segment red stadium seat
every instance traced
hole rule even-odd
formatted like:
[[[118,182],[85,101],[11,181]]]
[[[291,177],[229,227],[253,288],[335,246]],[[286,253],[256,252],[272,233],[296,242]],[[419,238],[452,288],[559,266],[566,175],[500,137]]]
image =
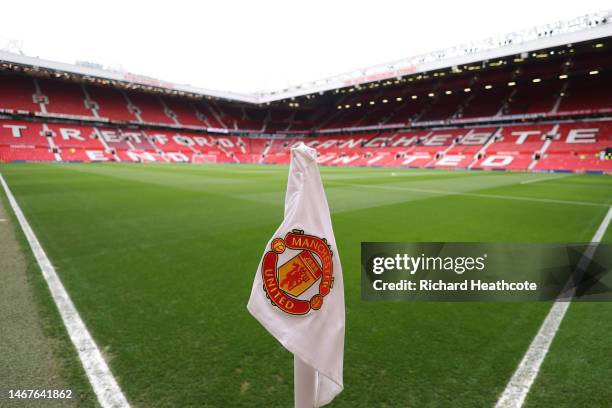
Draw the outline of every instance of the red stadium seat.
[[[347,82],[338,88],[257,104],[204,95],[181,96],[180,89],[107,78],[71,77],[67,80],[51,71],[20,72],[8,71],[0,73],[0,161],[55,161],[206,162],[287,164],[290,158],[290,147],[301,141],[317,148],[320,162],[325,165],[412,167],[553,171],[585,171],[612,172],[612,160],[605,160],[604,153],[612,147],[612,70],[612,57],[607,47],[575,46],[576,52],[535,53],[455,66],[428,72],[418,71],[408,75],[368,81],[357,85]]]

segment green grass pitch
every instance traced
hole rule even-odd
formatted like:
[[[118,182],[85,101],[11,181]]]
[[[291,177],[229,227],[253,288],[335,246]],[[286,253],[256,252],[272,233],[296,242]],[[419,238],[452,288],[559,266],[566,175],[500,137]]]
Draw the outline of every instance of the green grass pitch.
[[[292,407],[293,379],[291,356],[245,311],[252,281],[265,245],[282,220],[287,166],[229,165],[5,164],[0,169],[53,263],[91,333],[104,353],[129,401],[136,407]],[[607,176],[323,167],[322,174],[330,206],[345,279],[346,309],[345,390],[330,407],[493,407],[548,311],[549,303],[365,303],[360,300],[360,241],[385,241],[589,242],[612,202],[612,178]],[[572,304],[528,398],[527,407],[604,406],[611,401],[612,356],[612,305],[608,303]],[[82,405],[95,405],[88,392]],[[608,230],[604,240],[612,243],[612,232]]]

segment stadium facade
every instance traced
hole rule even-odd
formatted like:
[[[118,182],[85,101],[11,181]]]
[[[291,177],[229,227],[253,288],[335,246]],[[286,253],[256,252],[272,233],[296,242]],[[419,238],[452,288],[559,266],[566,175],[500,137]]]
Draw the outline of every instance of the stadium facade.
[[[244,94],[201,89],[122,72],[105,70],[94,64],[67,64],[43,60],[8,51],[0,51],[0,161],[99,162],[193,162],[288,163],[288,148],[301,140],[318,149],[321,164],[335,165],[586,172],[612,173],[612,27],[612,12],[602,12],[364,69],[275,92]]]

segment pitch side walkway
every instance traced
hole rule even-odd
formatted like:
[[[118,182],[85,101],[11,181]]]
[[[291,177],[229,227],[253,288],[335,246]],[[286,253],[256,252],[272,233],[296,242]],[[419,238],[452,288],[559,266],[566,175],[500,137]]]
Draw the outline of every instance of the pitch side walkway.
[[[45,401],[37,402],[30,400],[19,403],[8,399],[8,389],[70,389],[60,375],[61,362],[54,353],[52,343],[53,339],[46,337],[43,331],[43,323],[39,315],[32,288],[26,274],[27,268],[27,261],[23,254],[16,238],[14,226],[6,210],[4,201],[0,199],[0,358],[2,365],[0,372],[0,407],[11,406],[55,406],[53,402]],[[75,402],[61,404],[66,407],[77,406]]]

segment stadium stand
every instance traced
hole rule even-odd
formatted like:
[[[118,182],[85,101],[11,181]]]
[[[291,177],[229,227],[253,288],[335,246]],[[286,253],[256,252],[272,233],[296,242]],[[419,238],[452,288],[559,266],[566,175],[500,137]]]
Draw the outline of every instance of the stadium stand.
[[[604,160],[602,153],[612,145],[612,121],[595,121],[540,125],[511,125],[499,127],[469,127],[426,130],[311,137],[267,138],[250,138],[235,136],[214,136],[191,131],[177,132],[157,129],[144,131],[139,130],[56,123],[47,124],[27,121],[0,120],[0,147],[3,161],[27,160],[40,161],[57,161],[52,151],[54,147],[64,161],[137,161],[271,163],[289,163],[289,148],[300,141],[317,148],[322,164],[340,165],[486,169],[577,171],[610,171],[610,160]]]
[[[7,74],[8,73],[0,73],[0,109],[12,111],[37,112],[40,106],[34,102],[34,96],[36,92],[32,78],[28,76]]]
[[[99,86],[88,86],[87,89],[91,98],[98,105],[98,113],[100,117],[119,122],[124,122],[137,121],[137,117],[128,108],[128,103],[125,98],[123,93],[119,90],[111,88],[107,88]]]
[[[189,126],[202,127],[207,125],[207,122],[205,118],[190,101],[183,100],[178,98],[164,98],[163,101],[168,110],[174,114],[178,123],[184,126]]]
[[[133,112],[143,122],[165,124],[173,124],[177,123],[174,119],[175,113],[164,106],[163,102],[159,97],[142,93],[138,93],[126,93],[126,97],[129,101],[128,109]]]
[[[47,103],[45,108],[46,112],[51,114],[90,117],[94,116],[91,109],[87,107],[86,100],[86,96],[83,90],[82,85],[63,81],[43,79],[37,81],[40,91]]]
[[[317,147],[321,164],[336,165],[551,171],[599,172],[612,173],[612,161],[605,153],[612,144],[612,57],[602,39],[481,62],[367,82],[360,86],[347,85],[331,90],[259,104],[227,99],[189,95],[171,89],[162,94],[153,86],[134,88],[115,81],[71,77],[65,73],[30,71],[4,64],[0,70],[0,161],[72,161],[281,163],[289,163],[289,147],[300,141]]]

